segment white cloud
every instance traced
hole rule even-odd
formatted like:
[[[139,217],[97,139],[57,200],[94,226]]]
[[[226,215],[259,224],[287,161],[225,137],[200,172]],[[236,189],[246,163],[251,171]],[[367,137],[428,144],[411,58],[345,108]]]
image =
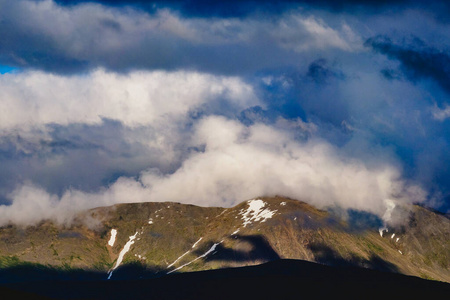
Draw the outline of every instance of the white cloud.
[[[188,19],[177,19],[185,26],[195,31],[195,33],[187,36],[195,36],[196,42],[209,44],[236,43],[243,43],[241,44],[268,42],[279,47],[297,52],[304,52],[308,50],[315,49],[323,50],[328,48],[339,49],[346,51],[354,51],[362,45],[362,42],[355,32],[346,24],[340,29],[334,29],[327,25],[323,19],[296,11],[291,11],[271,19],[254,18],[250,17],[245,19],[234,18],[206,20],[198,18]],[[170,12],[165,11],[164,15],[170,15],[172,19],[176,18]]]
[[[364,210],[383,216],[390,202],[407,203],[424,200],[425,194],[419,187],[409,184],[402,180],[400,171],[391,165],[381,162],[368,164],[360,160],[347,158],[339,149],[322,140],[313,139],[305,142],[294,142],[289,133],[277,130],[266,125],[258,124],[248,127],[223,117],[211,116],[203,119],[195,127],[193,144],[205,144],[205,150],[191,154],[173,174],[162,174],[154,170],[143,171],[138,179],[122,177],[109,187],[95,193],[87,193],[75,190],[69,190],[59,199],[35,187],[28,185],[20,187],[11,195],[12,206],[0,206],[0,219],[4,223],[10,221],[22,223],[36,221],[39,217],[50,217],[63,222],[71,212],[92,207],[126,202],[163,201],[173,201],[208,206],[231,206],[250,198],[263,195],[283,195],[305,201],[318,207],[335,206]],[[28,218],[30,207],[34,208],[34,213]],[[40,197],[31,197],[34,193]]]
[[[54,208],[59,206],[61,204],[57,196],[48,194],[47,192],[28,183],[15,190],[10,196],[14,201],[8,206],[0,206],[0,215],[3,220],[2,225],[11,222],[22,225],[33,224],[38,222],[44,219],[53,218],[56,216]],[[67,214],[63,216],[67,219]]]
[[[189,151],[187,144],[191,134],[190,126],[201,115],[218,114],[233,115],[248,107],[260,104],[252,86],[237,77],[220,76],[188,71],[166,72],[162,71],[144,72],[139,71],[123,74],[97,70],[86,74],[74,76],[63,76],[40,72],[24,72],[0,76],[0,149],[3,153],[0,174],[0,189],[2,198],[18,184],[28,180],[58,194],[70,187],[76,187],[83,190],[94,190],[116,178],[117,174],[137,174],[148,167],[158,168],[163,172],[171,172],[177,168]]]
[[[55,124],[66,125],[75,123],[98,124],[105,118],[117,120],[130,127],[167,125],[171,123],[187,117],[189,113],[205,104],[211,105],[215,101],[222,99],[237,107],[244,108],[258,103],[252,87],[236,77],[225,77],[186,71],[170,72],[157,71],[149,72],[133,72],[125,75],[97,70],[85,75],[71,76],[62,76],[39,72],[29,72],[4,75],[0,77],[0,129],[7,129],[40,126],[47,124]]]
[[[349,36],[350,29],[348,26],[344,27],[345,34],[342,33],[330,27],[322,20],[313,16],[305,17],[297,15],[290,15],[281,20],[274,29],[270,33],[274,38],[282,47],[293,50],[297,52],[302,52],[313,49],[320,49],[335,48],[347,51],[352,51],[352,45],[346,40],[346,36]],[[350,36],[352,40],[354,39],[354,36]]]
[[[432,109],[432,114],[434,119],[441,121],[443,121],[450,117],[450,105],[446,104],[445,105],[443,109],[439,108],[436,106],[435,105]]]
[[[293,141],[289,135],[264,125],[259,124],[248,128],[234,122],[218,117],[209,117],[199,124],[197,131],[199,141],[206,144],[205,152],[194,155],[184,162],[181,168],[170,176],[160,177],[151,173],[142,175],[141,179],[144,185],[151,187],[151,194],[153,199],[168,199],[172,201],[189,202],[205,205],[233,205],[242,200],[261,195],[273,195],[280,194],[303,200],[320,207],[336,204],[340,207],[367,210],[381,215],[385,208],[385,200],[395,197],[404,201],[422,200],[423,192],[413,195],[401,179],[399,170],[392,166],[381,163],[376,167],[368,167],[364,162],[354,159],[349,159],[339,153],[339,150],[324,141],[314,140],[303,143]],[[217,140],[214,134],[204,134],[215,132],[215,128],[227,129],[226,139],[220,141],[220,147],[216,147]]]

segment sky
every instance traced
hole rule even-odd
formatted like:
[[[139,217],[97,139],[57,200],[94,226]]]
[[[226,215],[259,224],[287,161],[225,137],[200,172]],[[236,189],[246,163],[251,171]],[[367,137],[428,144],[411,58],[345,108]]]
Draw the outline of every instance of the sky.
[[[281,195],[305,201],[320,208],[335,207],[371,212],[388,221],[393,206],[418,203],[446,213],[450,208],[450,5],[445,1],[319,1],[206,1],[202,0],[170,1],[0,0],[0,223],[32,224],[46,218],[64,222],[80,210],[119,203],[150,201],[172,201],[207,206],[230,207],[253,197]]]

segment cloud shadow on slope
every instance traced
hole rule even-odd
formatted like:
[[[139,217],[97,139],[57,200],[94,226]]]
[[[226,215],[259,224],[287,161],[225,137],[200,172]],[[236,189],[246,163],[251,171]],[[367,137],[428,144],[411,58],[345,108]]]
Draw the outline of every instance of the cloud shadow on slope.
[[[360,257],[353,255],[348,259],[343,257],[336,251],[330,247],[322,243],[312,243],[307,246],[313,253],[316,262],[327,265],[338,267],[363,267],[380,271],[398,273],[399,271],[397,267],[393,264],[384,260],[378,256],[373,254],[369,259],[364,259]]]
[[[217,245],[215,250],[214,255],[208,255],[205,259],[205,261],[234,261],[238,262],[255,261],[271,261],[281,259],[277,252],[273,249],[269,243],[263,236],[257,235],[233,235],[233,237],[236,241],[238,245],[243,246],[236,249],[226,247],[221,244]],[[196,251],[196,254],[200,255],[205,252]]]

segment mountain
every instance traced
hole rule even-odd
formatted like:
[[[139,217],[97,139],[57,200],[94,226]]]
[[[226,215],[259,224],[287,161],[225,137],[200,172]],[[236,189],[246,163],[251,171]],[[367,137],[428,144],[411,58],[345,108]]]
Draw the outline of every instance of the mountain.
[[[397,273],[450,283],[450,258],[450,220],[445,216],[420,206],[411,206],[405,223],[380,230],[382,223],[378,218],[370,214],[356,211],[342,212],[319,210],[301,201],[280,197],[264,197],[243,202],[233,208],[203,207],[170,202],[121,204],[109,207],[96,208],[80,213],[70,225],[58,225],[48,220],[34,226],[22,227],[11,225],[0,228],[0,283],[9,285],[22,282],[35,282],[41,280],[77,280],[117,282],[121,279],[132,280],[142,278],[169,277],[162,275],[207,270],[249,266],[292,259],[313,262],[331,266],[349,268],[360,267],[384,272],[383,274]]]

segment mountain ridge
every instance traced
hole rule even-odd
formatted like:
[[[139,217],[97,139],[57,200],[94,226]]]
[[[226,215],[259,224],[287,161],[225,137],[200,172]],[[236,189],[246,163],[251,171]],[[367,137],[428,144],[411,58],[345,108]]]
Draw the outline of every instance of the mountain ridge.
[[[129,270],[136,270],[135,276],[160,276],[172,273],[255,265],[280,259],[299,259],[339,267],[355,266],[416,276],[428,279],[450,282],[450,273],[448,269],[450,222],[447,218],[419,206],[413,206],[407,224],[389,228],[389,232],[379,230],[380,220],[372,215],[360,212],[343,219],[339,215],[315,208],[305,202],[278,196],[257,198],[243,202],[231,208],[206,207],[170,202],[156,202],[121,204],[109,207],[99,207],[80,213],[71,226],[61,226],[47,220],[38,225],[22,228],[11,225],[0,228],[0,267],[6,268],[24,264],[36,264],[48,267],[72,270],[94,271],[106,278],[113,280],[130,276]],[[0,273],[0,281],[6,280]],[[111,234],[115,231],[114,240]]]

